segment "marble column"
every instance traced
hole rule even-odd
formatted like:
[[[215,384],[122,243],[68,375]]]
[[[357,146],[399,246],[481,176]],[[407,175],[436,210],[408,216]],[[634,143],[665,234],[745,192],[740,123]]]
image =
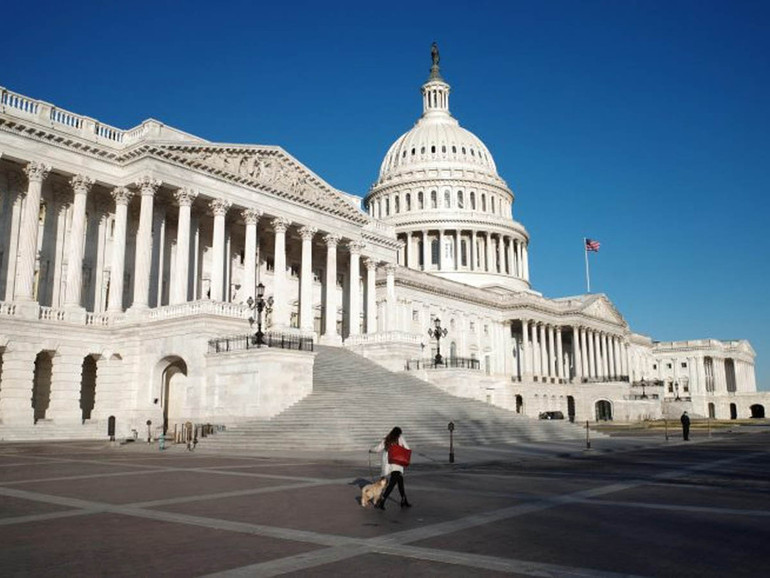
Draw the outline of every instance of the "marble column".
[[[497,260],[495,269],[497,273],[504,273],[506,269],[504,239],[502,235],[498,235],[496,245],[496,250]]]
[[[554,326],[550,324],[547,328],[547,340],[548,338],[547,346],[548,368],[548,373],[549,377],[556,377],[557,363],[555,352]]]
[[[597,378],[596,368],[597,370],[596,362],[595,349],[595,335],[592,329],[587,329],[586,332],[588,355],[588,361],[589,359],[588,367],[589,377],[593,378]]]
[[[528,258],[528,247],[525,245],[522,250],[523,252],[523,263],[524,267],[523,272],[524,270],[523,278],[529,282],[530,278]]]
[[[581,350],[579,327],[573,325],[572,330],[573,366],[574,364],[574,377],[579,383],[582,379],[583,375],[582,360],[583,356]]]
[[[521,278],[523,277],[523,246],[520,240],[516,240],[516,277]]]
[[[367,271],[366,284],[366,334],[372,334],[377,332],[376,305],[376,288],[375,284],[376,278],[376,262],[372,259],[368,258],[363,261]]]
[[[135,260],[134,288],[132,309],[143,310],[149,307],[149,288],[153,241],[152,236],[153,197],[162,183],[148,176],[144,176],[134,184],[140,189],[141,199],[139,225],[137,233]]]
[[[325,284],[326,290],[324,308],[324,341],[337,342],[340,337],[337,333],[336,327],[337,299],[336,279],[337,273],[337,246],[340,240],[339,236],[331,234],[324,235],[324,241],[327,247],[326,276],[326,280]]]
[[[563,351],[562,330],[561,326],[557,326],[556,331],[556,353],[557,361],[556,365],[557,373],[557,377],[561,378],[565,378],[564,364],[563,355]]]
[[[442,229],[439,230],[438,253],[438,270],[442,272],[445,268],[444,245],[445,235],[445,231]]]
[[[522,327],[522,334],[521,371],[522,380],[526,376],[530,376],[531,370],[530,351],[531,351],[528,337],[529,323],[526,319],[521,319]]]
[[[348,243],[348,248],[350,253],[349,276],[349,308],[348,315],[349,319],[348,328],[351,336],[360,334],[361,300],[360,299],[360,256],[365,244],[360,242],[353,241]]]
[[[454,242],[454,270],[459,272],[461,264],[461,258],[460,254],[461,250],[460,233],[460,229],[455,229]]]
[[[428,230],[422,231],[423,243],[423,270],[426,271],[430,270],[431,264],[431,250],[430,241],[428,233]]]
[[[471,254],[471,259],[469,264],[471,270],[475,271],[478,267],[477,257],[478,253],[477,244],[477,234],[476,230],[471,230],[470,250]]]
[[[34,288],[35,266],[37,255],[40,206],[42,187],[43,182],[51,171],[49,166],[33,161],[26,165],[24,169],[28,178],[28,187],[24,203],[19,234],[17,269],[17,276],[14,296],[14,300],[25,301],[35,301],[33,293]]]
[[[274,268],[273,291],[274,298],[273,313],[273,326],[277,329],[281,330],[289,327],[290,323],[287,280],[286,271],[286,232],[290,224],[288,219],[281,217],[276,217],[271,222],[275,233],[274,254]]]
[[[86,220],[86,207],[87,195],[94,183],[92,178],[81,175],[76,175],[70,181],[74,194],[71,223],[68,247],[68,261],[66,291],[65,306],[81,308],[82,284],[83,279],[82,270],[84,247],[84,239]]]
[[[392,263],[388,263],[385,267],[386,275],[386,288],[387,310],[387,325],[386,330],[390,332],[397,330],[396,319],[397,299],[395,289],[395,277],[396,265]]]
[[[486,246],[486,266],[485,271],[488,273],[494,273],[495,271],[494,250],[493,245],[492,234],[488,231],[485,238]]]
[[[115,225],[112,243],[108,312],[121,312],[123,308],[123,294],[127,220],[127,211],[128,205],[134,193],[124,187],[114,188],[111,193],[115,201]]]
[[[602,334],[602,350],[604,373],[605,377],[610,381],[612,377],[610,367],[610,356],[609,337],[607,333]]]
[[[302,255],[300,285],[300,327],[303,332],[312,332],[314,328],[313,306],[312,299],[313,280],[312,263],[312,249],[313,239],[318,230],[314,227],[310,226],[304,226],[299,229],[300,236],[302,240]]]
[[[406,234],[405,260],[405,266],[414,269],[412,244],[413,246],[412,232],[408,231]]]
[[[23,179],[20,173],[13,172],[8,174],[8,191],[12,198],[12,206],[9,224],[10,230],[9,242],[8,243],[6,264],[7,262],[5,292],[3,298],[4,301],[13,301],[15,290],[19,235],[22,217],[23,199],[22,191]]]
[[[213,301],[223,301],[224,292],[225,224],[225,216],[231,206],[231,202],[221,198],[210,201],[209,206],[214,216],[212,247],[212,265],[210,289],[210,299]]]
[[[198,194],[195,190],[188,188],[183,188],[176,191],[174,195],[179,208],[178,215],[175,266],[171,287],[172,287],[171,304],[185,303],[188,299],[191,220],[191,206]]]

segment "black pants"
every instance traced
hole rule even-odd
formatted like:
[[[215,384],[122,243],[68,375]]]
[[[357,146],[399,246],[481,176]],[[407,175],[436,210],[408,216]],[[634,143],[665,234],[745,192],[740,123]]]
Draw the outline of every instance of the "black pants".
[[[381,498],[382,502],[385,502],[397,483],[398,489],[401,496],[402,500],[406,499],[403,477],[402,473],[398,471],[393,471],[390,475],[390,479],[387,487]]]

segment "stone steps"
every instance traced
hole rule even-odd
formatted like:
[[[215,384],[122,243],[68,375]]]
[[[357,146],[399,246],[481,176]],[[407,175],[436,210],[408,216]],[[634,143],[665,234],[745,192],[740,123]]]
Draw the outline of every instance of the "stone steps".
[[[312,394],[270,420],[256,420],[229,426],[227,430],[201,440],[204,448],[226,450],[355,450],[372,446],[395,425],[402,427],[407,440],[412,446],[447,445],[449,438],[447,427],[450,420],[455,424],[454,439],[457,446],[576,439],[583,436],[582,429],[568,422],[533,420],[506,410],[477,401],[455,397],[406,373],[394,373],[356,354],[341,348],[318,346],[314,372],[314,389]]]

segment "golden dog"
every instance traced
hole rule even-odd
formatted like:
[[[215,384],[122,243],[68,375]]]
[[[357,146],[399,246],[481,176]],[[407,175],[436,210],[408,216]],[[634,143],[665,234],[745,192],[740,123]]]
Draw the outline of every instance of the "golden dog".
[[[387,478],[381,477],[380,479],[363,487],[361,493],[361,506],[365,507],[370,504],[375,505],[380,497],[387,483]]]

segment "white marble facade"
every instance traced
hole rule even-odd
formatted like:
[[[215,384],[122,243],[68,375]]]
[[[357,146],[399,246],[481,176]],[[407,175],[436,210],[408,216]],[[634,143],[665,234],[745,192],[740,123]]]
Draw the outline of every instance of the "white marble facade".
[[[435,343],[426,333],[437,317],[448,332],[441,345],[446,359],[477,359],[480,368],[418,369],[420,376],[460,396],[476,398],[536,417],[540,411],[558,409],[579,419],[638,419],[686,410],[719,418],[745,417],[767,405],[766,394],[756,393],[753,351],[747,341],[702,340],[661,344],[634,333],[606,296],[598,294],[549,299],[535,291],[530,280],[529,233],[513,217],[514,194],[499,176],[490,151],[449,114],[449,86],[434,67],[423,89],[423,116],[387,153],[377,181],[363,201],[332,187],[279,147],[212,143],[152,120],[124,131],[0,87],[0,439],[102,436],[110,415],[116,418],[118,435],[166,422],[189,420],[224,423],[277,413],[312,390],[313,353],[261,351],[240,355],[223,370],[221,358],[206,351],[209,339],[249,332],[247,301],[261,282],[275,302],[263,321],[270,332],[313,337],[317,343],[348,347],[397,371],[432,356]]]

